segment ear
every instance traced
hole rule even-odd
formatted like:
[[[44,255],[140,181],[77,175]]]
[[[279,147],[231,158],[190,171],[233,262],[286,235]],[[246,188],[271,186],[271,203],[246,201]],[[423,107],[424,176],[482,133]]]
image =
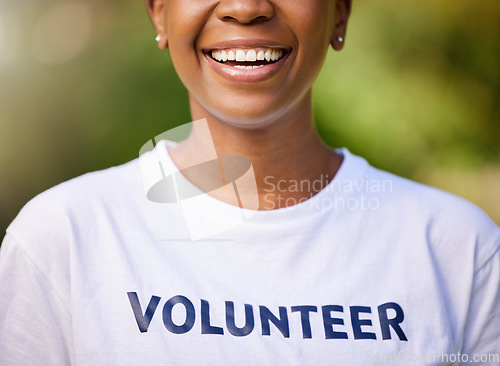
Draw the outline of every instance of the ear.
[[[161,50],[165,50],[168,46],[168,41],[166,29],[165,19],[164,4],[164,0],[145,0],[145,4],[156,31],[157,35],[160,36],[158,42],[158,46]]]
[[[351,11],[352,5],[352,0],[335,0],[336,5],[335,14],[335,25],[331,40],[331,45],[335,50],[340,51],[343,47],[345,42],[345,38],[347,27],[347,25]],[[343,41],[338,40],[340,36]]]

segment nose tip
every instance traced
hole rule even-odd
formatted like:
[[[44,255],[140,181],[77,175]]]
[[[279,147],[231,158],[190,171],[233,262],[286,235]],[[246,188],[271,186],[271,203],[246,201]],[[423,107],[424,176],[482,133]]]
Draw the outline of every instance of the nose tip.
[[[216,9],[216,15],[220,20],[228,22],[235,22],[243,24],[251,24],[264,22],[274,18],[274,8],[268,0],[221,0]]]

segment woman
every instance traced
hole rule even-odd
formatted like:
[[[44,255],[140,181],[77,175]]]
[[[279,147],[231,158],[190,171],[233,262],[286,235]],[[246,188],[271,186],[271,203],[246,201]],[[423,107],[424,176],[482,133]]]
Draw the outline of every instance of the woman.
[[[484,213],[463,200],[376,169],[346,149],[332,150],[323,144],[314,128],[311,104],[311,88],[330,46],[342,50],[351,6],[350,0],[285,1],[281,0],[222,0],[218,1],[146,0],[161,49],[169,48],[176,70],[188,91],[193,122],[190,136],[178,144],[164,140],[128,164],[77,178],[48,191],[31,201],[10,226],[0,254],[0,303],[1,325],[0,364],[126,364],[350,365],[411,362],[430,365],[469,361],[493,364],[500,351],[500,230]]]

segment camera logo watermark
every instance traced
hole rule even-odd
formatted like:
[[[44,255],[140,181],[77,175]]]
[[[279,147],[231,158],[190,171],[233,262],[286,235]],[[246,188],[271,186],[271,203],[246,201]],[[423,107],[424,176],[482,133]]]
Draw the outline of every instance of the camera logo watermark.
[[[236,226],[247,220],[255,213],[259,206],[256,181],[251,162],[248,158],[236,156],[218,156],[211,136],[207,121],[205,119],[185,124],[167,131],[157,136],[143,145],[139,152],[142,176],[147,198],[154,203],[177,204],[181,208],[189,233],[191,241],[202,240]],[[186,139],[191,133],[195,133],[195,138],[200,141],[202,154],[194,155],[189,166],[177,167],[167,151],[155,151],[156,144],[163,140],[173,143],[178,143]],[[235,210],[236,215],[219,215],[217,211],[209,207],[210,194],[221,195],[230,200],[233,205],[247,210]],[[242,196],[239,191],[243,186],[247,195]]]

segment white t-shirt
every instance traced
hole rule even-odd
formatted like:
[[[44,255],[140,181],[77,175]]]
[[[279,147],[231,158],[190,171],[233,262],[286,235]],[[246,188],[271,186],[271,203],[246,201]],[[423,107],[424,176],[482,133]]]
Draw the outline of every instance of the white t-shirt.
[[[8,229],[0,253],[0,365],[250,365],[438,365],[468,360],[490,365],[500,363],[500,230],[482,211],[462,199],[373,168],[366,161],[343,148],[344,161],[334,180],[313,198],[290,207],[268,211],[245,210],[203,194],[196,196],[196,215],[187,217],[185,203],[156,203],[147,198],[145,190],[158,175],[158,161],[170,173],[176,169],[167,152],[167,142],[162,142],[152,151],[127,164],[76,178],[49,190],[29,202]],[[203,226],[204,217],[208,223],[201,232],[193,232],[193,227]]]

